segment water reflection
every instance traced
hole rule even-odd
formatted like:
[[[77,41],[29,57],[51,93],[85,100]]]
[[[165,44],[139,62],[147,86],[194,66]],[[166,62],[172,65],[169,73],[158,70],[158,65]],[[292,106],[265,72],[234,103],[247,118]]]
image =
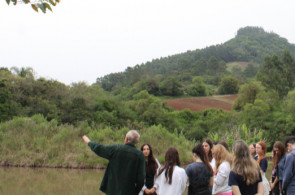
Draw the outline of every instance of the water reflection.
[[[39,195],[50,194],[61,195],[74,194],[72,195],[95,194],[104,194],[99,191],[99,186],[101,182],[104,172],[104,170],[89,169],[87,170],[64,169],[30,168],[24,168],[0,167],[0,194],[3,195]]]

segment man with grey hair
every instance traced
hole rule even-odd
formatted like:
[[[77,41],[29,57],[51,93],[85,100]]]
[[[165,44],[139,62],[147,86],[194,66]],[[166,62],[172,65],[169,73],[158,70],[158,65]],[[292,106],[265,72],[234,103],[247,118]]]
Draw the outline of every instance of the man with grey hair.
[[[125,141],[125,143],[130,142],[134,144],[137,144],[139,141],[140,136],[138,132],[135,130],[130,130],[126,135],[124,143]]]
[[[135,144],[138,143],[140,135],[136,130],[130,130],[126,135],[124,142],[124,145],[121,144],[105,145],[93,142],[88,137],[84,135],[82,138],[88,145],[94,153],[95,153],[99,156],[109,160],[109,163],[105,172],[102,182],[100,186],[100,190],[104,192],[108,195],[134,195],[139,193],[144,184],[145,174],[145,160],[144,156],[142,152],[136,149]]]

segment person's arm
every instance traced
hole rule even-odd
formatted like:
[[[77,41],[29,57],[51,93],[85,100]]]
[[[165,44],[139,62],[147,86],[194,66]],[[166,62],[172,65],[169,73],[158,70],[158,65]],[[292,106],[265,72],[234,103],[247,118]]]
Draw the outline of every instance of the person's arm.
[[[284,168],[285,160],[286,156],[284,156],[280,161],[278,164],[278,172],[277,176],[278,174],[279,184],[279,190],[282,191],[282,185],[283,181],[282,183],[283,178]]]
[[[86,135],[82,136],[83,141],[88,144],[88,145],[94,153],[95,153],[99,156],[105,158],[109,160],[110,159],[112,155],[115,150],[116,146],[114,145],[110,145],[106,146],[102,144],[96,143],[92,141],[86,136],[84,136]]]
[[[284,190],[286,189],[290,182],[292,177],[293,177],[293,171],[292,173],[293,168],[293,164],[292,159],[290,155],[289,154],[286,158],[284,169],[283,180],[283,186],[282,186]]]
[[[283,180],[284,167],[286,156],[284,156],[280,161],[278,164],[278,175],[277,173],[279,180]]]
[[[209,187],[213,187],[214,177],[212,176],[211,175],[210,180]]]
[[[234,195],[241,195],[241,194],[240,190],[238,186],[233,185],[232,187],[232,191]]]
[[[259,182],[257,188],[257,195],[264,195],[263,183],[261,182]]]
[[[156,190],[156,187],[154,187],[150,189],[149,192],[150,194],[154,194]],[[148,193],[147,192],[147,194],[148,194]]]
[[[278,177],[276,177],[274,181],[274,182],[271,183],[271,190],[273,190],[275,186],[279,181]]]
[[[223,163],[219,166],[218,172],[214,180],[214,184],[218,186],[219,186],[223,185],[225,181],[229,176],[230,169],[230,165],[225,162]]]
[[[152,194],[150,190],[146,188],[144,191],[145,194]]]
[[[145,190],[148,190],[146,186],[144,185],[141,190],[141,191],[144,195],[144,191],[147,195],[149,193]]]
[[[83,135],[82,137],[83,141],[87,144],[91,141],[87,136]]]
[[[156,176],[154,183],[154,187],[156,192],[158,193],[160,187],[159,182],[160,184],[160,176],[157,174],[159,174],[160,166],[157,171]]]
[[[182,178],[181,182],[182,180],[181,187],[183,193],[185,190],[188,178],[188,177],[184,169],[181,168],[181,174],[182,172],[181,176]]]
[[[154,176],[154,183],[153,188],[150,189],[150,194],[154,194],[155,193],[157,188],[159,187],[157,183],[156,184],[157,173],[160,168],[161,165],[160,164],[158,160],[159,159],[155,159],[158,166],[157,170]]]
[[[228,183],[228,185],[232,187],[232,191],[234,195],[241,195],[241,193],[239,187],[239,177],[235,172],[231,171],[230,171]]]

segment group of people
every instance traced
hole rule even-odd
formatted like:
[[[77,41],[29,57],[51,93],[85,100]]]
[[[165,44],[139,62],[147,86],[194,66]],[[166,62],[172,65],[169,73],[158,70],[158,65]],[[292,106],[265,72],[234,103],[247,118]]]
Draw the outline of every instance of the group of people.
[[[185,169],[181,168],[181,164],[178,151],[175,147],[171,147],[165,152],[165,162],[161,165],[158,160],[154,157],[151,145],[146,143],[141,146],[140,151],[136,149],[135,144],[138,143],[140,135],[136,130],[130,130],[126,135],[125,140],[125,144],[105,145],[93,142],[86,136],[82,138],[98,156],[108,159],[109,163],[100,187],[100,190],[110,195],[131,195],[135,194],[146,195],[181,195],[188,185],[188,195],[241,195],[250,195],[259,194],[268,195],[295,194],[295,149],[295,137],[287,137],[285,145],[280,142],[276,142],[273,147],[273,165],[271,182],[269,183],[265,176],[268,165],[266,154],[266,146],[265,142],[259,142],[249,146],[242,140],[236,141],[232,146],[232,152],[230,152],[226,142],[222,142],[214,143],[208,139],[201,144],[196,145],[192,150],[192,155],[194,162],[188,165]],[[286,155],[285,149],[291,154]]]

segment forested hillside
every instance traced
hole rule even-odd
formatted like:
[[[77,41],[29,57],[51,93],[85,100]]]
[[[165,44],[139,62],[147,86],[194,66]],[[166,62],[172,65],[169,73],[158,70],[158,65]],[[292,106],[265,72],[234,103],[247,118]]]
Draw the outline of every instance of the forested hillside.
[[[246,27],[238,30],[236,36],[232,39],[222,44],[187,52],[150,61],[143,64],[132,67],[128,67],[124,72],[110,74],[98,79],[97,80],[105,90],[112,91],[116,94],[122,94],[125,98],[129,98],[135,93],[144,89],[153,95],[178,96],[187,94],[193,96],[203,96],[215,94],[224,94],[237,93],[238,89],[234,86],[231,89],[219,89],[223,79],[231,79],[234,85],[238,82],[241,84],[246,83],[249,78],[253,78],[264,59],[265,55],[271,55],[276,54],[280,57],[284,50],[288,50],[294,58],[295,54],[295,45],[290,43],[285,39],[274,33],[265,32],[262,28],[256,27]],[[247,62],[247,67],[243,69],[233,67],[231,72],[227,67],[229,63],[236,62]]]

